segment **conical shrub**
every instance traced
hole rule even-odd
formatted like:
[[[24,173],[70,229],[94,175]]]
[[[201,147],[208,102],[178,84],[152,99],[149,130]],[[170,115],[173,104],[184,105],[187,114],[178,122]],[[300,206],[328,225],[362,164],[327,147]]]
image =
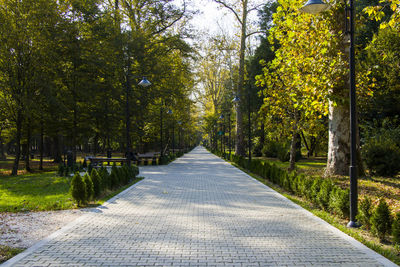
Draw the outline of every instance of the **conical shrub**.
[[[393,241],[395,244],[400,245],[400,213],[399,211],[396,215],[392,225],[392,229]]]
[[[360,203],[357,216],[357,219],[362,225],[365,229],[370,229],[371,227],[372,207],[372,202],[370,198],[366,196]]]
[[[389,234],[392,226],[391,223],[392,220],[389,208],[385,200],[381,199],[378,205],[374,211],[371,218],[371,228],[373,233],[382,240],[384,240],[387,234]]]
[[[102,189],[102,184],[101,177],[97,171],[96,169],[92,169],[91,175],[91,179],[93,183],[94,199],[95,197],[96,199],[101,195]]]
[[[93,199],[94,193],[94,186],[91,178],[88,173],[85,173],[83,180],[85,184],[86,188],[86,195],[87,201],[89,201]]]
[[[82,178],[79,173],[80,172],[76,172],[71,181],[71,189],[70,187],[72,198],[77,202],[78,206],[80,206],[86,203],[87,196],[86,187],[86,186]]]

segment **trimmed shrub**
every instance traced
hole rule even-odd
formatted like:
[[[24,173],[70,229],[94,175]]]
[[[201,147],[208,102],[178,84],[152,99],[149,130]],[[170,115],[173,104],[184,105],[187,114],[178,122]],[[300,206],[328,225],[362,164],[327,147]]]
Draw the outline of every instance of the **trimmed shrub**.
[[[82,178],[79,173],[80,172],[76,172],[71,181],[71,186],[70,188],[73,199],[77,202],[78,206],[80,206],[86,203],[87,196],[86,187],[86,186]]]
[[[93,167],[92,163],[89,163],[87,169],[88,169],[88,173],[92,173]]]
[[[371,220],[371,229],[374,234],[382,240],[384,240],[387,234],[389,234],[392,226],[391,223],[392,220],[389,208],[385,200],[381,199],[378,205],[375,209],[372,215]]]
[[[400,213],[399,211],[396,215],[392,225],[392,229],[393,241],[395,244],[400,245]]]
[[[315,178],[311,186],[310,195],[310,200],[314,203],[318,205],[317,198],[317,194],[318,194],[320,190],[321,184],[323,180],[322,178]]]
[[[370,198],[368,197],[366,197],[360,202],[357,217],[357,219],[362,225],[365,229],[370,229],[371,227],[372,207],[372,202]]]
[[[115,164],[112,166],[111,173],[109,176],[110,184],[110,188],[113,189],[117,188],[119,184],[119,182],[118,171],[116,166]]]
[[[333,188],[333,185],[331,181],[327,179],[323,179],[323,180],[320,185],[320,189],[318,193],[316,195],[316,201],[321,208],[325,210],[327,210],[329,206],[330,194]]]
[[[373,173],[382,176],[395,176],[400,170],[400,150],[392,141],[381,138],[376,139],[371,139],[367,144],[363,146],[363,157],[369,170]]]
[[[101,186],[103,190],[112,188],[111,187],[111,182],[108,171],[107,170],[105,167],[101,167],[98,173],[100,173],[99,174],[101,178],[102,186]]]
[[[101,195],[102,189],[102,184],[101,177],[97,171],[96,169],[92,169],[91,173],[90,177],[91,175],[92,184],[93,182],[94,197],[97,198]]]
[[[94,186],[91,178],[88,173],[85,173],[83,180],[85,184],[86,188],[86,200],[89,201],[93,199],[94,193]]]
[[[349,217],[349,207],[350,203],[349,196],[350,196],[349,189],[344,190],[334,185],[330,194],[329,203],[329,207],[331,211],[343,217]]]

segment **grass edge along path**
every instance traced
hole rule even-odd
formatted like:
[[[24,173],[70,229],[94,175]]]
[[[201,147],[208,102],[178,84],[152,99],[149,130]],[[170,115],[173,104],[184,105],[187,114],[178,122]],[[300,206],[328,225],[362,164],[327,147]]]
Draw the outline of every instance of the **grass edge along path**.
[[[400,265],[400,255],[393,250],[395,249],[388,249],[383,247],[379,243],[367,240],[360,234],[361,229],[354,229],[348,228],[344,225],[339,222],[340,220],[339,218],[329,213],[318,208],[313,207],[311,203],[301,198],[291,194],[277,185],[241,167],[237,164],[233,162],[218,156],[218,157],[227,162],[251,176],[251,177],[264,184],[285,197],[296,204],[307,210],[316,216],[320,218],[336,228],[341,231],[350,236],[374,251],[385,257],[396,264]]]
[[[106,202],[135,184],[143,180],[145,178],[143,177],[136,177],[128,184],[110,192],[110,193],[98,200],[93,204],[91,204],[83,208],[94,208],[102,205]],[[0,264],[1,264],[6,261],[17,255],[25,250],[26,249],[20,248],[16,248],[8,246],[2,245],[0,245]]]

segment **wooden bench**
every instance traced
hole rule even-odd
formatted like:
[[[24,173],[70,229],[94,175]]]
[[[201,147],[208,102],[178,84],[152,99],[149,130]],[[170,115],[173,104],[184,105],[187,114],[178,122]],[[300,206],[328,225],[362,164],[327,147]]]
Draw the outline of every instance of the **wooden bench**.
[[[120,162],[121,164],[122,165],[128,163],[129,160],[126,158],[113,158],[95,157],[89,157],[86,159],[90,160],[91,163],[93,167],[100,167],[104,165],[102,164],[106,161],[109,166],[111,161],[113,164],[114,162],[116,163]]]
[[[136,155],[138,159],[138,166],[143,160],[144,165],[147,165],[151,162],[152,165],[157,165],[157,162],[160,157],[160,153],[158,152],[147,152],[149,153],[139,154]]]

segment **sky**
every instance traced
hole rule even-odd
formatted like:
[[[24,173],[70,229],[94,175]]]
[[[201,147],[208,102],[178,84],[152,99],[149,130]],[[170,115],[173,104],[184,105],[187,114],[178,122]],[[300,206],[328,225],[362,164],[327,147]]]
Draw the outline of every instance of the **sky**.
[[[196,29],[202,30],[211,34],[215,34],[221,31],[221,27],[225,33],[232,34],[234,33],[235,18],[230,12],[222,8],[216,3],[211,0],[195,0],[191,2],[193,4],[194,8],[199,10],[199,13],[195,15],[191,23]]]

